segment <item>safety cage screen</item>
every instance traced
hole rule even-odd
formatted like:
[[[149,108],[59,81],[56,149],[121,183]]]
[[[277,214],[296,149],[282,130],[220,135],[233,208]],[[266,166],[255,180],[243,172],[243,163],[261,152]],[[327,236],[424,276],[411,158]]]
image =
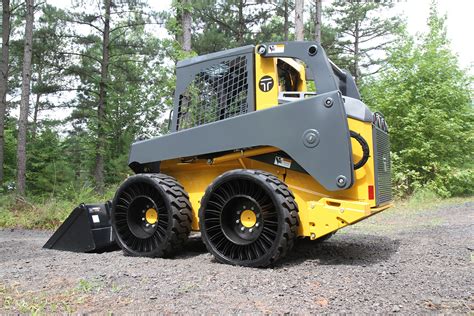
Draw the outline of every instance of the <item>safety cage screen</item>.
[[[197,70],[192,79],[182,92],[178,96],[177,103],[176,130],[182,130],[240,115],[251,111],[250,103],[252,103],[253,95],[251,84],[253,73],[251,72],[253,59],[251,54],[243,54],[223,59],[221,58],[212,63],[207,62],[199,68],[199,64],[189,67]]]

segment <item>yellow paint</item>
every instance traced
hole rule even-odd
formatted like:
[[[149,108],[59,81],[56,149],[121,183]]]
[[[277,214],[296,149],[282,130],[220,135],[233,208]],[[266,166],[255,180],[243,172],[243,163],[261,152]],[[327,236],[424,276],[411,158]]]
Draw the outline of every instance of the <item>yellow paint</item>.
[[[214,163],[210,164],[206,159],[199,159],[184,163],[177,159],[163,162],[161,166],[161,172],[176,177],[189,194],[193,210],[193,217],[192,230],[199,231],[199,221],[198,214],[201,200],[208,185],[221,174],[230,170],[244,168],[263,170],[273,174],[286,183],[293,193],[299,209],[300,224],[298,230],[298,235],[313,238],[318,238],[373,215],[391,206],[389,203],[376,208],[375,200],[368,200],[368,185],[374,185],[374,162],[372,156],[373,152],[372,127],[371,123],[348,119],[350,129],[360,133],[366,140],[369,146],[371,156],[365,165],[355,172],[355,182],[352,188],[346,190],[333,192],[325,190],[320,184],[307,174],[260,162],[249,158],[255,154],[259,154],[276,151],[274,147],[262,147],[225,155],[225,159],[214,159]],[[358,161],[362,155],[362,151],[358,143],[353,143],[354,161]]]
[[[236,152],[228,154],[212,159],[210,163],[215,164],[242,158],[265,154],[273,152],[279,151],[279,149],[275,147],[271,147],[267,146],[269,147],[262,147],[254,149],[247,150],[243,150]]]
[[[278,81],[276,69],[276,58],[265,58],[257,53],[255,55],[255,76],[256,106],[256,110],[260,110],[268,108],[273,106],[278,105]],[[273,88],[270,90],[265,92],[260,89],[259,85],[260,79],[265,76],[269,76],[273,79],[274,83]]]
[[[286,183],[293,193],[299,210],[299,222],[298,235],[316,239],[348,225],[353,224],[388,208],[391,204],[377,206],[375,200],[368,200],[368,185],[374,185],[374,172],[372,124],[348,118],[349,129],[359,133],[365,139],[369,146],[370,156],[366,164],[354,172],[354,183],[352,187],[345,190],[332,192],[325,189],[314,179],[310,175],[250,159],[252,156],[279,151],[274,147],[263,147],[245,150],[223,155],[210,160],[204,159],[197,159],[185,162],[178,159],[161,162],[161,172],[175,177],[182,184],[189,195],[193,210],[192,230],[199,231],[199,220],[198,216],[201,200],[207,187],[221,174],[230,170],[245,168],[263,170],[273,174]],[[256,110],[261,110],[278,105],[278,87],[277,58],[264,58],[255,53]],[[303,65],[292,59],[282,58],[280,59],[299,71],[302,84],[298,86],[298,91],[306,91],[305,70]],[[270,91],[264,92],[258,87],[259,80],[265,76],[271,76],[274,81],[274,86]],[[357,141],[351,139],[353,162],[359,161],[362,156],[362,149]],[[255,225],[253,217],[241,217],[242,225]]]
[[[241,222],[244,227],[249,228],[253,227],[256,223],[256,214],[251,210],[245,210],[241,213],[240,220]]]
[[[157,211],[153,208],[149,208],[146,212],[145,214],[145,218],[147,222],[147,223],[151,224],[155,224],[158,220],[158,215]]]

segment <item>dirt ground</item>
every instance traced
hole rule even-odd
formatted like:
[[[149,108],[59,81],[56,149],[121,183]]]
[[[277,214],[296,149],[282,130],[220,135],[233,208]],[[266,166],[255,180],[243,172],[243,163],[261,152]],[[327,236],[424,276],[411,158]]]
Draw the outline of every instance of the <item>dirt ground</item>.
[[[173,259],[156,259],[124,257],[120,251],[97,254],[80,254],[41,249],[52,231],[0,230],[0,314],[36,312],[123,313],[149,312],[172,313],[343,313],[474,313],[473,277],[474,257],[474,201],[464,203],[417,211],[397,210],[387,211],[337,233],[333,238],[323,243],[300,241],[291,254],[272,268],[258,269],[229,266],[215,262],[198,237],[194,237],[183,252]]]

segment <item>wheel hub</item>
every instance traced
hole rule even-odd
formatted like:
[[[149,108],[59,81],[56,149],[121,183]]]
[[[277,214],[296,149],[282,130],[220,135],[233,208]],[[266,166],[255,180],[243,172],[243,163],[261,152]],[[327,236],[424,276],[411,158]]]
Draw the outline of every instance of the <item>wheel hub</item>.
[[[250,228],[256,225],[257,219],[255,212],[247,209],[242,212],[240,216],[240,221],[244,227],[249,228]]]
[[[236,195],[226,203],[221,214],[221,225],[224,235],[231,241],[236,244],[245,245],[252,243],[258,238],[263,228],[263,221],[259,204],[251,197],[246,195]]]
[[[157,208],[154,201],[149,196],[140,195],[135,197],[132,201],[129,206],[128,217],[128,225],[132,234],[139,238],[145,239],[151,237],[154,233],[156,229],[158,220],[158,215]]]
[[[145,218],[147,223],[152,225],[158,222],[158,213],[154,208],[150,208],[146,211],[145,216]]]

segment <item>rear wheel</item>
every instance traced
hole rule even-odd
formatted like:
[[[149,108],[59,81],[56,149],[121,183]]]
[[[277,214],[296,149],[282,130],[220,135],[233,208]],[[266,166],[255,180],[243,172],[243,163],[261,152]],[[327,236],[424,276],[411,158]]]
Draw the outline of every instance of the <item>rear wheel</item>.
[[[202,238],[207,248],[219,262],[237,265],[257,267],[268,266],[280,258],[284,257],[293,246],[297,231],[298,219],[297,206],[292,193],[284,183],[270,173],[256,170],[234,170],[225,173],[218,177],[208,188],[202,200],[199,215]]]
[[[112,223],[117,242],[126,255],[156,257],[166,256],[181,248],[188,238],[191,228],[192,213],[188,195],[176,179],[163,174],[137,174],[124,181],[117,191],[113,201],[112,214]]]

